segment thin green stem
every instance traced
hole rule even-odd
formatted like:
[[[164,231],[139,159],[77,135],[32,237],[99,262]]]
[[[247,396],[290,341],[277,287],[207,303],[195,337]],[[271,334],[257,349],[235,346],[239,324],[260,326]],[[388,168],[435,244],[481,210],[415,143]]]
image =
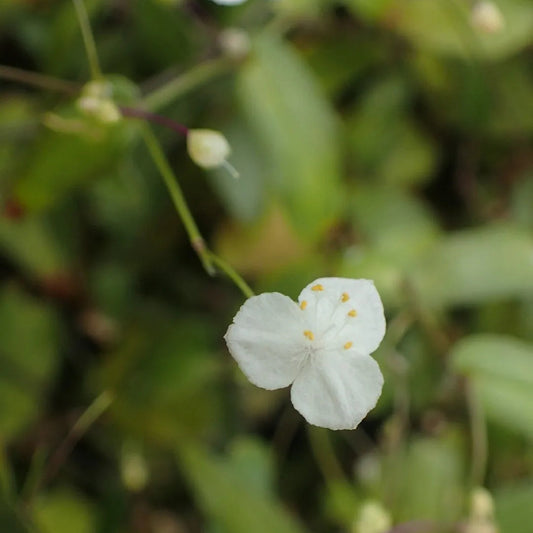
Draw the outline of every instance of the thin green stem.
[[[231,68],[236,63],[226,57],[220,57],[200,64],[188,71],[174,78],[145,96],[142,102],[142,107],[154,111],[158,111],[193,89],[198,86],[217,76],[222,74]]]
[[[472,486],[482,486],[484,481],[488,457],[488,442],[486,424],[484,411],[477,395],[474,384],[470,381],[466,383],[466,397],[470,420],[471,442],[472,452],[470,479]]]
[[[102,72],[99,63],[99,61],[95,43],[90,24],[89,18],[83,0],[73,0],[74,5],[81,31],[88,60],[91,72],[91,77],[94,79],[98,79],[102,77]]]
[[[21,83],[46,90],[62,92],[70,94],[76,93],[79,89],[78,85],[64,80],[33,72],[20,69],[5,65],[0,65],[0,78]]]
[[[307,430],[312,453],[327,483],[331,483],[340,480],[345,480],[346,477],[336,456],[330,440],[328,431],[322,428],[308,426]]]
[[[208,254],[213,263],[231,279],[247,298],[249,298],[255,295],[253,291],[246,282],[236,271],[229,263],[222,259],[212,252],[208,250]]]
[[[15,492],[15,479],[11,464],[10,463],[7,456],[3,441],[0,445],[0,492],[6,499],[12,497]]]
[[[33,483],[31,496],[37,493],[41,486],[52,478],[58,471],[66,460],[71,451],[75,445],[86,433],[94,423],[109,407],[112,403],[114,399],[113,395],[108,391],[104,391],[96,397],[93,401],[81,415],[72,427],[67,435],[49,460],[46,467],[37,480]]]
[[[26,476],[24,483],[21,490],[22,499],[27,500],[31,499],[31,496],[36,493],[35,487],[39,485],[41,481],[43,472],[46,467],[46,461],[48,453],[44,446],[39,446],[33,454],[28,473]]]
[[[156,137],[148,126],[144,126],[142,130],[146,146],[167,187],[175,207],[184,225],[190,240],[192,246],[198,255],[205,269],[209,275],[214,275],[215,271],[212,262],[211,256],[205,245],[205,242],[199,230],[188,206],[180,186]]]

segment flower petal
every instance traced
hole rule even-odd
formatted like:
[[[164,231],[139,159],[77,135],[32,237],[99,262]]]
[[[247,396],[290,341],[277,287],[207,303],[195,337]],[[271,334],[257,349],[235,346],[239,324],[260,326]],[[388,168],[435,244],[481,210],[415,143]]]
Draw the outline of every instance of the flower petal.
[[[383,382],[383,377],[377,363],[372,357],[360,354],[352,350],[326,350],[317,353],[303,367],[292,386],[291,399],[294,406],[310,424],[336,430],[341,429],[354,429],[375,405],[381,393]]]
[[[234,323],[228,327],[225,338],[229,351],[238,363],[241,369],[251,382],[260,387],[267,389],[275,389],[288,386],[295,378],[306,355],[306,340],[303,333],[305,329],[302,319],[302,314],[296,303],[288,297],[279,293],[265,293],[246,300],[234,318]]]
[[[347,342],[352,342],[354,347],[359,353],[370,354],[378,347],[384,335],[386,326],[383,307],[380,297],[374,285],[373,281],[365,279],[333,278],[318,278],[303,289],[298,298],[299,302],[307,301],[306,311],[308,314],[315,313],[316,328],[326,332],[327,336],[326,343],[333,348],[343,345]],[[337,343],[331,346],[331,342]]]

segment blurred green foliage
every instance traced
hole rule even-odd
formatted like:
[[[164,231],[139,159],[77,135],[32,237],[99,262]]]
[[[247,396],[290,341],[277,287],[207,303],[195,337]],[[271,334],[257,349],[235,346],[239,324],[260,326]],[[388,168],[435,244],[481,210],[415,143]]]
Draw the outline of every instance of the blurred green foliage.
[[[259,291],[274,290],[294,296],[313,278],[324,275],[373,278],[387,307],[388,333],[376,356],[386,377],[382,400],[355,432],[328,433],[305,427],[284,393],[262,391],[247,383],[226,350],[221,336],[244,298],[223,276],[211,278],[203,271],[140,135],[139,120],[128,118],[110,126],[85,116],[75,102],[91,74],[72,2],[3,0],[0,6],[0,529],[4,533],[118,533],[359,531],[354,525],[366,502],[379,501],[396,525],[411,521],[427,531],[451,531],[468,523],[470,490],[481,483],[493,493],[499,533],[530,533],[533,514],[533,119],[533,3],[529,0],[496,0],[504,22],[499,31],[485,32],[471,22],[471,0],[252,0],[231,8],[205,0],[86,1],[100,59],[115,104],[150,109],[189,127],[220,129],[232,144],[231,162],[242,175],[237,182],[223,169],[205,173],[190,161],[182,138],[170,130],[154,125],[206,241]],[[116,398],[100,419],[86,428],[80,414],[105,390]]]

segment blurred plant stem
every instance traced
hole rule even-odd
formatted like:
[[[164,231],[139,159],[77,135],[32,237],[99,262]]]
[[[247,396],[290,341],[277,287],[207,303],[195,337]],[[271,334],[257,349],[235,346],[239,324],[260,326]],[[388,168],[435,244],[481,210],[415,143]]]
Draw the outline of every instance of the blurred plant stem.
[[[311,449],[317,465],[327,483],[332,483],[341,480],[346,480],[346,477],[336,456],[329,436],[329,431],[315,426],[307,425],[307,432]]]
[[[21,490],[22,498],[23,500],[27,501],[31,500],[33,494],[37,494],[35,488],[41,483],[40,478],[43,471],[46,467],[47,452],[44,445],[39,445],[33,454],[28,472],[25,478],[23,486]]]
[[[73,1],[82,35],[91,73],[91,77],[94,79],[98,79],[102,77],[102,72],[99,63],[99,61],[95,43],[91,28],[87,11],[84,4],[83,0],[73,0]]]
[[[3,441],[0,445],[0,491],[5,497],[9,497],[13,495],[15,491],[15,480],[13,471],[10,463],[6,454],[6,450]]]
[[[155,164],[163,178],[171,197],[175,207],[184,225],[193,248],[199,256],[204,268],[209,275],[214,275],[216,272],[215,265],[228,276],[243,293],[246,297],[250,297],[254,295],[253,291],[239,274],[226,262],[208,249],[195,221],[186,201],[178,181],[167,160],[165,155],[156,137],[148,126],[145,124],[142,130],[145,142]]]
[[[394,444],[394,449],[399,449],[403,445],[409,425],[410,407],[411,401],[408,378],[408,363],[402,353],[397,350],[396,348],[413,324],[415,319],[410,312],[405,311],[397,314],[388,326],[387,337],[389,339],[390,347],[387,359],[387,364],[394,378],[393,384],[394,394],[394,417],[396,422],[395,427],[396,430]]]
[[[214,264],[229,277],[242,292],[247,298],[254,296],[254,293],[247,283],[244,280],[235,270],[231,265],[221,258],[212,252],[208,250],[209,256]]]
[[[208,251],[203,238],[199,230],[188,206],[180,186],[157,139],[149,127],[145,125],[142,130],[145,143],[155,164],[164,180],[175,207],[184,225],[193,248],[199,256],[204,268],[209,275],[214,275],[215,271],[211,257]]]
[[[485,476],[488,457],[488,443],[485,416],[482,405],[477,395],[474,384],[470,381],[467,381],[465,389],[468,409],[470,420],[471,444],[471,462],[470,481],[472,487],[483,486]]]
[[[62,92],[72,94],[78,92],[79,88],[77,84],[53,77],[4,65],[0,65],[0,78],[7,80],[19,82],[24,84],[46,90]]]
[[[404,292],[407,301],[410,306],[414,316],[419,323],[437,352],[442,358],[446,357],[450,348],[453,343],[448,337],[443,326],[440,323],[438,318],[433,309],[429,308],[421,299],[415,287],[411,281],[404,279]]]
[[[83,437],[99,417],[107,410],[114,400],[113,394],[107,390],[99,394],[81,415],[72,427],[65,438],[47,462],[46,466],[37,474],[32,474],[34,481],[31,481],[31,491],[28,495],[28,498],[31,502],[32,497],[37,494],[40,488],[54,477],[66,460],[71,451],[79,440]]]
[[[177,76],[145,96],[141,103],[143,107],[152,111],[157,111],[171,103],[178,98],[209,80],[229,70],[235,63],[235,61],[223,56],[200,64],[182,74]]]

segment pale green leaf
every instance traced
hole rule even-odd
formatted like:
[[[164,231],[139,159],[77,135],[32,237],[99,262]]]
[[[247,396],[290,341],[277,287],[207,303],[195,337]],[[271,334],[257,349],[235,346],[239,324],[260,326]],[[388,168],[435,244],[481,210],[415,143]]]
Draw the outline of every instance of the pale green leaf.
[[[340,168],[338,127],[335,116],[312,76],[295,52],[278,38],[265,32],[254,43],[253,53],[241,70],[238,81],[240,98],[252,127],[257,134],[269,158],[268,179],[270,186],[286,205],[291,219],[297,230],[311,240],[316,238],[334,220],[340,206],[339,187]]]
[[[247,476],[243,476],[230,457],[212,455],[199,444],[181,445],[178,454],[181,466],[192,487],[199,505],[210,518],[226,533],[272,533],[302,533],[303,530],[298,523],[276,499],[257,489]]]
[[[533,439],[533,345],[511,337],[491,334],[479,334],[467,337],[456,344],[452,349],[451,360],[454,368],[471,379],[474,385],[474,391],[478,396],[489,419]]]
[[[468,58],[472,56],[491,59],[499,59],[518,52],[531,44],[533,32],[533,4],[528,0],[501,0],[496,3],[503,14],[504,26],[501,31],[485,35],[472,27],[470,21],[469,3],[465,2],[445,0],[396,0],[394,23],[398,31],[409,39],[417,46],[440,53]],[[438,31],[435,30],[435,21],[438,21]]]
[[[43,533],[94,533],[96,530],[96,522],[94,510],[88,501],[80,495],[68,489],[59,489],[39,497],[35,503],[34,510],[36,522]]]
[[[45,304],[37,301],[16,289],[7,287],[0,294],[0,336],[2,340],[0,348],[0,425],[3,437],[8,438],[15,435],[36,417],[42,404],[42,399],[54,375],[58,361],[59,339],[59,327],[55,313]]]
[[[457,305],[474,304],[493,300],[526,297],[533,294],[533,239],[529,233],[511,225],[499,224],[458,232],[442,239],[412,271],[412,280],[424,300],[431,304],[440,305]]]

